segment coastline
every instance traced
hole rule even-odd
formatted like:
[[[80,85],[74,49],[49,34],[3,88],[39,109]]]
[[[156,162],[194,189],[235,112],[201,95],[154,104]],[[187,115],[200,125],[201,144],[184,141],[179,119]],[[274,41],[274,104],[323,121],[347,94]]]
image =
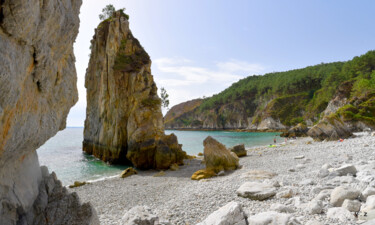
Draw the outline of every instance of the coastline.
[[[297,218],[304,224],[309,220],[314,219],[326,224],[342,224],[340,220],[327,218],[326,212],[330,204],[324,204],[324,210],[322,214],[310,215],[304,209],[307,203],[317,195],[316,191],[328,186],[334,187],[342,184],[341,180],[333,182],[332,179],[320,178],[317,175],[323,164],[328,163],[336,168],[346,163],[351,163],[358,168],[375,162],[374,150],[375,138],[365,133],[357,133],[356,137],[348,139],[343,142],[315,142],[310,138],[300,138],[272,148],[268,146],[252,147],[247,149],[249,155],[240,159],[241,169],[234,171],[225,172],[225,176],[221,176],[199,181],[194,181],[189,178],[195,171],[204,168],[199,158],[186,160],[185,165],[176,171],[165,171],[165,176],[153,177],[158,171],[141,171],[136,175],[124,179],[117,177],[100,181],[69,190],[71,192],[76,192],[83,201],[90,201],[96,209],[102,224],[117,224],[127,210],[138,205],[144,205],[150,207],[156,215],[165,220],[169,220],[173,224],[195,224],[201,221],[214,211],[231,201],[235,201],[241,204],[245,212],[249,217],[258,213],[269,211],[272,204],[287,204],[289,199],[272,198],[265,201],[254,201],[236,196],[236,190],[245,182],[250,180],[244,175],[251,170],[262,170],[272,172],[278,175],[271,180],[279,182],[281,186],[277,191],[293,190],[294,195],[292,199],[298,198],[298,200],[303,207],[293,205],[295,211],[292,215]],[[367,185],[357,176],[356,180],[348,184],[363,188]],[[305,180],[310,180],[312,184],[303,184]],[[303,159],[294,159],[300,155],[304,155]]]
[[[220,129],[214,128],[210,129],[212,128],[165,128],[166,131],[171,131],[175,130],[180,131],[219,131],[238,132],[251,132],[258,133],[267,132],[265,133],[277,132],[281,133],[286,132],[289,130],[287,129],[268,129],[264,130],[250,129],[240,129],[224,128]]]

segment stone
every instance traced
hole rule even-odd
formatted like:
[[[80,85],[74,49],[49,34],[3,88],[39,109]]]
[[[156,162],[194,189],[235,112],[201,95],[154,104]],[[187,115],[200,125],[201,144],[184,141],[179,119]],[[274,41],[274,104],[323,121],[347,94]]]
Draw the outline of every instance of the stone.
[[[375,188],[370,186],[366,188],[361,194],[361,200],[365,201],[366,200],[368,196],[375,195]]]
[[[361,195],[360,191],[350,187],[342,186],[338,186],[340,187],[337,187],[332,191],[331,196],[330,203],[335,207],[340,207],[344,201],[346,199],[353,200],[359,197],[360,193]]]
[[[294,205],[295,207],[299,207],[303,204],[300,197],[296,196],[298,197],[295,197],[291,198],[286,201],[285,200],[285,204],[290,205]]]
[[[312,179],[308,178],[310,179],[306,179],[300,182],[299,184],[302,186],[312,185],[316,185],[316,182]]]
[[[314,214],[318,214],[322,213],[323,209],[323,205],[322,201],[318,200],[313,200],[309,202],[306,209],[307,212],[312,215]]]
[[[247,198],[254,200],[258,200],[261,201],[272,197],[275,196],[276,192],[276,188],[271,185],[262,183],[254,182],[247,182],[243,184],[242,184],[238,190],[236,191],[237,195],[242,197]]]
[[[46,221],[63,221],[59,224],[98,224],[96,213],[90,204],[81,204],[76,194],[69,194],[65,188],[59,186],[60,182],[51,175],[46,167],[40,168],[36,150],[58,132],[66,127],[66,119],[70,109],[78,100],[77,79],[73,46],[78,33],[79,23],[79,12],[83,0],[55,0],[43,1],[21,0],[6,0],[0,2],[0,170],[0,224],[42,224]]]
[[[137,174],[137,172],[134,168],[130,167],[126,169],[120,174],[121,179],[122,178],[125,178],[130,176],[133,175]]]
[[[274,187],[281,187],[280,183],[276,180],[265,179],[263,182],[263,183],[271,185]]]
[[[225,175],[225,171],[221,170],[223,171],[218,172],[217,175],[218,176],[224,176]]]
[[[269,211],[267,212],[263,212],[255,215],[248,218],[248,225],[267,225],[271,224],[284,225],[297,225],[302,224],[299,222],[289,214],[274,212],[276,211]]]
[[[330,141],[349,138],[353,135],[346,126],[344,122],[343,122],[339,119],[335,118],[331,118],[325,117],[317,124],[310,129],[307,133],[308,135],[316,141],[321,141],[325,140]]]
[[[342,205],[342,207],[346,209],[351,212],[356,212],[360,211],[361,205],[361,203],[357,200],[353,200],[345,199]]]
[[[371,210],[375,209],[375,195],[371,195],[372,196],[368,196],[366,199],[366,203],[365,204],[361,210],[362,211],[367,212]]]
[[[341,184],[347,184],[356,183],[359,181],[357,180],[352,176],[337,176],[339,177],[335,177],[326,183],[329,184],[335,185],[337,186]]]
[[[153,177],[161,177],[166,175],[167,174],[163,171],[161,171],[153,175]]]
[[[303,155],[297,155],[299,156],[295,156],[294,159],[302,159],[306,157]]]
[[[88,184],[89,184],[89,182],[85,182],[75,181],[73,185],[69,185],[69,188],[73,188],[82,186]]]
[[[155,225],[159,224],[159,217],[153,214],[151,209],[149,207],[143,206],[136,206],[127,211],[122,218],[120,224],[123,225]]]
[[[334,171],[338,172],[339,176],[346,176],[347,174],[356,175],[357,173],[357,169],[351,164],[347,164],[333,170]]]
[[[323,178],[328,176],[330,172],[329,171],[328,169],[322,169],[324,168],[320,169],[317,175],[319,178]]]
[[[227,224],[234,225],[245,225],[247,224],[246,217],[239,203],[235,202],[230,202],[216,211],[211,214],[203,221],[197,224],[198,225],[223,225]]]
[[[306,165],[301,164],[297,164],[296,167],[297,170],[301,170],[307,167],[304,166]]]
[[[325,189],[321,191],[320,192],[314,199],[316,200],[320,200],[322,201],[330,197],[333,190],[331,189]]]
[[[151,73],[151,61],[149,56],[129,29],[129,21],[124,13],[118,11],[113,13],[112,18],[101,22],[95,31],[91,44],[91,53],[89,65],[86,71],[85,84],[87,92],[87,100],[86,117],[84,131],[83,151],[109,163],[124,164],[132,164],[135,168],[165,170],[169,169],[171,165],[175,163],[182,165],[186,155],[174,134],[165,135],[164,131],[163,116],[161,110],[161,100],[157,94],[157,88]]]
[[[324,224],[318,221],[314,220],[310,220],[304,225],[324,225]]]
[[[333,165],[328,164],[324,164],[321,168],[323,169],[327,169],[327,170],[333,167],[331,166]]]
[[[171,165],[170,168],[171,171],[175,171],[179,170],[179,168],[178,164],[175,163]]]
[[[276,176],[277,176],[277,174],[272,172],[265,171],[259,170],[253,170],[246,172],[242,174],[241,175],[241,179],[247,179],[258,180],[267,179],[271,179]]]
[[[348,223],[350,220],[354,220],[355,218],[353,214],[354,213],[352,213],[346,209],[341,207],[332,207],[334,208],[329,208],[327,212],[327,217],[333,219],[337,219],[342,222]]]
[[[244,144],[240,144],[240,145],[233,146],[233,147],[229,149],[230,151],[235,153],[238,157],[242,157],[247,155],[247,152],[245,148]]]
[[[194,173],[191,177],[192,180],[198,180],[210,178],[216,176],[216,174],[213,170],[203,169],[201,170],[199,170]]]
[[[375,210],[370,210],[366,212],[363,211],[359,212],[358,217],[359,220],[369,221],[366,223],[362,223],[365,224],[375,224]]]
[[[270,210],[275,211],[281,213],[294,213],[295,211],[294,209],[289,206],[284,205],[279,203],[276,203],[271,205]]]
[[[276,194],[276,197],[279,198],[291,198],[293,195],[293,190],[291,189],[287,189],[282,191],[281,191]]]
[[[203,143],[204,147],[204,160],[206,165],[206,169],[212,170],[216,173],[222,170],[234,170],[238,168],[239,166],[239,159],[235,153],[231,152],[222,144],[210,136],[208,136],[204,141]]]

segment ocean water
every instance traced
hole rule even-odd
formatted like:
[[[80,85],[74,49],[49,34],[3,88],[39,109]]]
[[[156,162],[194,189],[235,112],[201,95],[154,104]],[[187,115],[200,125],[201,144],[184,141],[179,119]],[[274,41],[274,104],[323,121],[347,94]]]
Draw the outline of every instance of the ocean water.
[[[119,175],[127,166],[109,165],[99,160],[92,156],[85,154],[82,150],[83,128],[67,128],[58,133],[37,150],[39,157],[40,164],[48,166],[50,171],[55,171],[58,177],[65,186],[71,184],[75,181],[85,181],[102,179],[107,177]],[[219,141],[228,147],[231,147],[237,144],[243,143],[247,147],[266,145],[273,143],[273,138],[277,138],[278,144],[284,140],[278,136],[281,133],[258,133],[238,132],[216,131],[175,131],[167,130],[165,134],[175,133],[178,138],[179,143],[183,145],[183,150],[190,155],[195,155],[203,151],[203,141],[207,136],[211,136]]]

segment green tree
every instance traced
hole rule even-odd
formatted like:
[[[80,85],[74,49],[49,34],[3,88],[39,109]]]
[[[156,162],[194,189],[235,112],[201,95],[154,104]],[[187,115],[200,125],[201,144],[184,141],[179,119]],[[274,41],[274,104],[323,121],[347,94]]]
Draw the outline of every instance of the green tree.
[[[162,107],[166,108],[167,110],[169,106],[169,98],[168,100],[169,96],[168,93],[167,93],[165,88],[163,86],[161,89],[161,93]]]
[[[99,15],[100,20],[102,20],[102,21],[107,19],[111,17],[116,10],[114,6],[111,4],[107,5],[103,10],[102,8],[102,14]]]

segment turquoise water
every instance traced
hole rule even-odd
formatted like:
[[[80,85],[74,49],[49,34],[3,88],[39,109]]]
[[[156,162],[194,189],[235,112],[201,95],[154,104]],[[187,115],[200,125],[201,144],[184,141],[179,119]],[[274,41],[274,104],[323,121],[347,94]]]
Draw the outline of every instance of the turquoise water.
[[[276,133],[272,132],[268,133],[252,132],[240,132],[218,131],[186,131],[168,130],[164,133],[168,134],[173,133],[178,137],[179,144],[183,144],[183,150],[187,152],[190,155],[196,155],[200,152],[204,153],[203,152],[203,142],[206,137],[210,136],[214,138],[223,144],[228,148],[238,144],[245,144],[245,148],[257,146],[262,146],[266,145],[273,144],[273,140],[276,136],[277,143],[281,143],[284,139],[280,137],[280,133]]]
[[[121,173],[127,166],[117,166],[109,165],[93,157],[82,152],[83,128],[68,128],[58,133],[37,150],[39,157],[40,164],[48,166],[50,171],[55,171],[59,179],[66,185],[71,184],[75,181],[80,181],[95,180],[111,176],[115,176]],[[273,138],[281,133],[258,133],[215,131],[173,131],[167,130],[166,134],[175,133],[178,138],[179,143],[183,145],[183,150],[190,155],[195,155],[203,151],[203,141],[207,136],[211,136],[219,141],[229,147],[242,143],[247,147],[266,145],[273,143]],[[277,142],[280,143],[283,139],[277,136]]]

